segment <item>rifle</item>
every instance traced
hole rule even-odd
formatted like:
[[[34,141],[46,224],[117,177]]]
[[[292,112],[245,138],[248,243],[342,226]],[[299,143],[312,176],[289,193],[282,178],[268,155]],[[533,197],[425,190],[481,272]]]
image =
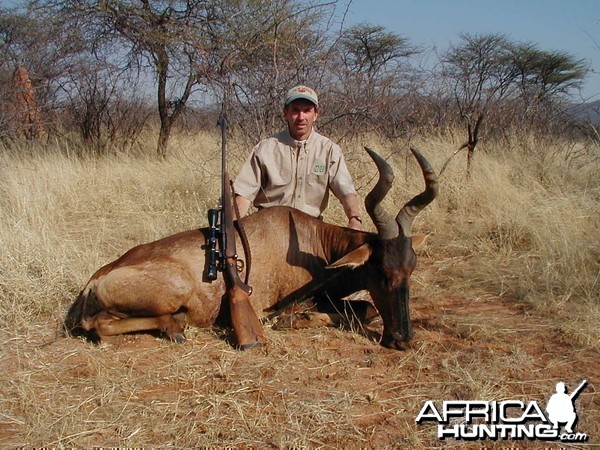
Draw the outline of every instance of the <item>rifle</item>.
[[[585,386],[587,384],[587,380],[583,380],[583,381],[569,396],[571,400],[578,396],[581,391]]]
[[[263,346],[266,341],[261,324],[249,300],[252,288],[242,281],[237,274],[238,260],[236,249],[232,191],[232,187],[226,167],[226,120],[223,118],[218,121],[222,135],[222,179],[220,207],[208,210],[209,232],[208,240],[209,254],[209,260],[206,271],[206,278],[211,281],[217,279],[217,270],[223,271],[229,302],[232,325],[237,338],[238,348],[244,350]],[[220,250],[216,249],[218,243]]]

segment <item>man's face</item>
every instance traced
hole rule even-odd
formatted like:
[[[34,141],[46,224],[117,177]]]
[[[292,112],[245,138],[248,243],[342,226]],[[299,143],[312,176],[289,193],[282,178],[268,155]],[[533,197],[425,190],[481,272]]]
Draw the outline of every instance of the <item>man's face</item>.
[[[318,108],[311,102],[304,99],[300,99],[292,102],[284,108],[284,116],[288,124],[290,135],[296,140],[301,141],[307,139],[312,131],[313,125],[318,116]]]

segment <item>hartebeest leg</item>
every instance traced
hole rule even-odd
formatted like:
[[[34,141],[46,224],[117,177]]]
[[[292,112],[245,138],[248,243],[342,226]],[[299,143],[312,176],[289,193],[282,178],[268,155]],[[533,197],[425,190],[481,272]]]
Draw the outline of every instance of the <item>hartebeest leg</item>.
[[[93,317],[84,321],[83,325],[86,330],[90,330],[95,329],[100,338],[104,336],[111,336],[139,331],[158,330],[166,334],[169,339],[176,342],[181,343],[185,341],[184,330],[185,324],[183,314],[171,315],[165,315],[157,317],[148,317],[132,318],[114,315],[106,311],[102,311]]]
[[[184,334],[185,324],[185,313],[181,313],[173,315],[164,315],[159,317],[160,327],[161,332],[165,333],[168,338],[173,341],[179,343],[183,343],[186,339]]]
[[[370,324],[375,318],[379,317],[377,312],[370,302],[366,301],[358,300],[349,301],[345,300],[335,300],[328,299],[326,303],[310,308],[312,309],[296,312],[292,311],[283,314],[279,317],[274,326],[275,329],[282,329],[289,328],[296,329],[335,326],[333,327],[345,326],[362,328],[362,327]],[[316,307],[317,311],[313,310]]]
[[[289,329],[294,329],[313,328],[333,326],[340,323],[337,317],[333,317],[328,313],[322,313],[311,311],[303,311],[301,312],[297,312],[283,313],[277,320],[273,326],[273,328],[278,330]]]

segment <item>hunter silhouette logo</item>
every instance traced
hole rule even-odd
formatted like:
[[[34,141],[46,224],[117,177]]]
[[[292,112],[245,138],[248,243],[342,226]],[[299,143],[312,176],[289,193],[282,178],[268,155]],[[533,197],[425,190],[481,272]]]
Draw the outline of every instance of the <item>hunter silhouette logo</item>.
[[[552,395],[547,404],[546,411],[548,414],[548,419],[554,424],[553,429],[559,429],[559,423],[566,423],[565,430],[568,433],[572,434],[574,425],[577,420],[577,416],[574,405],[574,401],[575,399],[583,389],[587,383],[587,380],[584,380],[571,395],[566,394],[566,387],[564,383],[560,382],[556,384],[556,393]]]
[[[556,383],[556,392],[549,399],[544,413],[536,401],[524,402],[520,400],[488,401],[443,401],[441,407],[437,407],[432,400],[426,401],[416,419],[417,424],[429,421],[437,422],[437,435],[439,439],[453,438],[459,440],[477,440],[492,439],[537,440],[577,442],[584,442],[588,440],[587,434],[573,431],[578,418],[574,403],[577,397],[588,383],[585,379],[571,394],[567,394],[567,388],[564,382]],[[564,429],[561,433],[561,424],[564,424]]]

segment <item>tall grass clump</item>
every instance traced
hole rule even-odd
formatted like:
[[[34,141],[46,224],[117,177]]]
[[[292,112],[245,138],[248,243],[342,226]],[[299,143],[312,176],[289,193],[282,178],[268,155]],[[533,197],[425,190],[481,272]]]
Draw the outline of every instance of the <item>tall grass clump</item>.
[[[36,321],[47,321],[61,313],[61,306],[69,304],[88,277],[102,265],[116,258],[134,245],[205,224],[205,210],[218,200],[220,163],[216,136],[207,135],[173,142],[173,155],[165,159],[132,155],[75,156],[64,150],[48,151],[42,148],[37,151],[0,153],[0,306],[2,312],[0,330],[21,330]]]
[[[23,330],[32,323],[57,320],[92,273],[134,245],[205,224],[205,211],[217,203],[220,186],[220,145],[218,133],[174,138],[168,158],[130,154],[74,156],[66,150],[30,149],[26,152],[0,151],[0,287],[1,329]],[[475,288],[536,307],[564,318],[565,331],[583,341],[597,343],[600,337],[594,325],[599,320],[598,278],[600,251],[598,244],[600,235],[598,147],[559,140],[543,140],[514,133],[499,141],[480,143],[471,178],[465,178],[465,154],[457,154],[440,178],[440,194],[437,200],[422,212],[414,223],[414,233],[431,234],[429,251],[433,258],[449,258],[441,274],[444,290]],[[384,205],[393,214],[423,187],[422,176],[406,145],[398,145],[370,135],[343,146],[360,193],[363,198],[375,182],[376,168],[361,147],[368,144],[380,152],[395,167],[396,181]],[[411,144],[420,149],[438,171],[461,142],[454,132],[446,132],[415,139]],[[234,175],[250,150],[231,141],[230,172]],[[346,221],[339,202],[333,199],[324,219],[345,226]],[[367,220],[364,227],[373,229]]]
[[[440,196],[415,219],[413,233],[431,235],[412,277],[412,311],[416,337],[405,353],[388,350],[356,333],[319,329],[274,332],[266,323],[269,346],[256,352],[235,352],[221,330],[188,330],[188,342],[180,345],[142,335],[118,337],[96,345],[74,339],[54,338],[65,312],[92,273],[137,244],[206,224],[206,210],[217,204],[220,188],[220,139],[217,133],[175,138],[167,158],[121,153],[94,155],[64,146],[0,150],[0,366],[0,445],[6,448],[29,447],[233,447],[430,448],[444,446],[469,449],[470,442],[437,439],[433,425],[415,425],[415,417],[426,399],[444,399],[545,401],[559,379],[574,387],[585,377],[591,383],[578,400],[579,429],[589,434],[591,447],[598,442],[598,403],[593,386],[600,338],[598,286],[599,238],[598,147],[559,140],[544,141],[515,133],[498,142],[482,141],[478,147],[471,179],[465,178],[465,155],[459,152],[440,177]],[[407,146],[370,135],[344,145],[350,168],[363,199],[375,182],[376,170],[361,146],[370,145],[391,162],[397,178],[384,206],[392,214],[423,188],[423,178]],[[412,140],[438,171],[462,142],[454,131],[445,131]],[[230,174],[235,174],[250,149],[230,137]],[[347,223],[338,201],[332,199],[324,220],[343,225]],[[506,447],[506,440],[485,443],[492,448]],[[374,229],[363,210],[365,228]]]
[[[458,156],[440,178],[440,195],[437,206],[431,209],[427,226],[442,238],[441,245],[454,256],[469,262],[448,273],[451,277],[466,280],[472,286],[481,286],[494,294],[525,303],[560,319],[567,335],[597,347],[600,337],[596,324],[600,318],[600,301],[598,286],[600,267],[600,182],[600,150],[596,144],[585,145],[558,139],[543,139],[514,134],[502,141],[482,143],[478,149],[472,175],[468,180],[465,173],[465,155]],[[438,170],[460,143],[436,138],[431,138],[419,145],[427,149]]]

